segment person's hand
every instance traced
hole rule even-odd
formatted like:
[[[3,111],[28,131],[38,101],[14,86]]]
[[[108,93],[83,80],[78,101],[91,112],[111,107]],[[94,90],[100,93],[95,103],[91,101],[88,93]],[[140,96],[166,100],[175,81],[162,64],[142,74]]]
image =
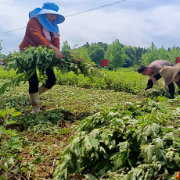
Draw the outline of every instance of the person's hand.
[[[62,51],[56,50],[53,52],[55,53],[55,57],[58,59],[62,59],[63,58],[63,54],[60,52]]]
[[[164,86],[164,93],[166,90],[167,86]]]

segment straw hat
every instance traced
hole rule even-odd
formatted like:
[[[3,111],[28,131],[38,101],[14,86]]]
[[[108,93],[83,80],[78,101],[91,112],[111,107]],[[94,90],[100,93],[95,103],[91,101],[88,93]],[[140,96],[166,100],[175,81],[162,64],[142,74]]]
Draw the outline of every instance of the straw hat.
[[[171,66],[165,66],[160,70],[160,74],[163,78],[163,81],[162,82],[164,87],[168,86],[178,74],[180,70],[180,63],[175,64],[177,65]]]

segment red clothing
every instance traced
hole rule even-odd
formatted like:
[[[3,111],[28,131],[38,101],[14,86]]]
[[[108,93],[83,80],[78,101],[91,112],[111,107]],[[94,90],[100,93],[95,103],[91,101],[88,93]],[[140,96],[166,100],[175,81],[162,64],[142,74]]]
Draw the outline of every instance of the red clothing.
[[[26,32],[23,40],[19,47],[20,49],[21,50],[22,50],[27,47],[31,46],[30,45],[34,47],[38,47],[39,45],[46,46],[51,44],[60,49],[60,40],[59,38],[55,38],[53,37],[51,42],[48,41],[43,35],[42,29],[43,27],[39,22],[37,17],[35,17],[29,20],[26,28]]]

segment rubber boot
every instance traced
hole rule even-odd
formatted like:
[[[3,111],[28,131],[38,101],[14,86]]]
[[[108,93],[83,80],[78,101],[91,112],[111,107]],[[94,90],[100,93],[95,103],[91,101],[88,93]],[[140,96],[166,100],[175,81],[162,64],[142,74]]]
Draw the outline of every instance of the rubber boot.
[[[47,91],[48,90],[50,90],[42,85],[44,84],[42,84],[39,88],[39,95]]]
[[[30,93],[30,96],[33,110],[31,113],[32,114],[38,113],[40,110],[39,102],[40,102],[39,96],[39,92],[35,93]]]

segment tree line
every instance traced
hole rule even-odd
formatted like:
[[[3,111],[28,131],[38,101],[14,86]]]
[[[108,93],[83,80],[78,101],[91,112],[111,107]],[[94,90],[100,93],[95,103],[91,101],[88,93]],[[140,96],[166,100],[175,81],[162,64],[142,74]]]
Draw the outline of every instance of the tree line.
[[[158,59],[162,59],[167,60],[173,63],[175,63],[176,57],[180,57],[180,48],[175,46],[171,48],[165,49],[162,45],[162,47],[158,49],[152,41],[152,43],[148,48],[136,47],[128,46],[124,45],[117,39],[111,44],[109,44],[101,42],[89,44],[88,42],[81,47],[71,49],[67,41],[64,41],[63,44],[62,48],[66,48],[68,49],[75,55],[85,59],[87,61],[92,61],[99,66],[101,65],[101,60],[104,59],[108,59],[109,61],[109,68],[113,68],[115,71],[118,67],[122,67],[126,68],[134,66],[137,66],[141,64],[147,65],[151,63],[153,61]]]
[[[76,44],[72,49],[70,46],[67,41],[67,40],[63,42],[62,49],[71,51],[72,54],[78,58],[84,59],[84,61],[90,61],[94,62],[97,66],[101,67],[101,60],[106,59],[110,60],[109,61],[109,69],[114,69],[115,71],[118,67],[122,67],[126,68],[134,66],[137,66],[141,64],[147,65],[151,63],[153,61],[158,59],[162,59],[167,60],[173,63],[175,63],[176,57],[180,57],[180,49],[178,46],[174,46],[171,48],[165,49],[162,45],[162,47],[158,49],[152,41],[152,44],[147,48],[131,46],[127,46],[123,44],[117,39],[115,41],[110,44],[105,43],[101,42],[89,44],[88,42],[82,46],[77,48]],[[5,55],[1,54],[0,55],[0,61],[6,57]],[[0,53],[2,49],[1,42],[0,40],[0,42]]]

